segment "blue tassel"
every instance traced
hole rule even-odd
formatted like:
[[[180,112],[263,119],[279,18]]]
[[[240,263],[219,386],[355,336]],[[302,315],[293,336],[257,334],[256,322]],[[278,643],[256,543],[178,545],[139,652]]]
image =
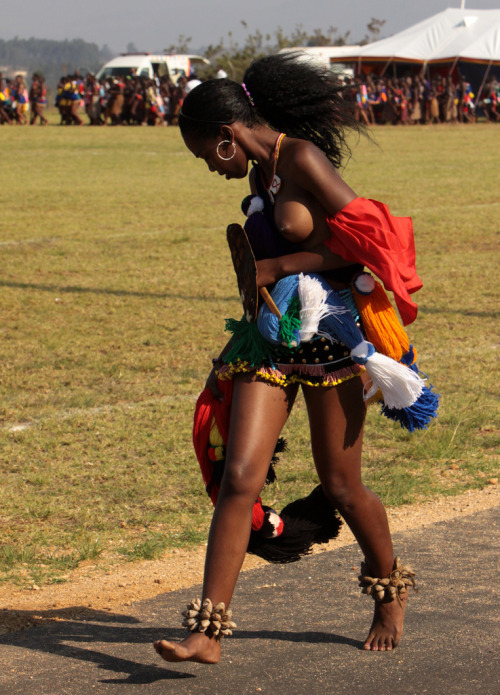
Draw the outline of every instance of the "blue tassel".
[[[341,342],[352,350],[355,347],[365,340],[351,313],[342,300],[338,293],[331,289],[326,285],[330,291],[328,302],[331,306],[337,307],[339,313],[333,313],[329,316],[323,318],[320,324],[321,329],[331,334]]]
[[[286,313],[292,299],[298,296],[298,291],[299,279],[298,275],[292,275],[281,279],[276,285],[271,294],[272,298],[283,317]],[[279,320],[264,303],[259,311],[257,322],[258,327],[261,334],[267,341],[275,345],[279,345],[283,342],[280,337],[280,324]],[[299,337],[297,331],[297,342],[299,342]]]
[[[419,371],[414,363],[414,352],[413,345],[410,344],[408,352],[402,356],[400,362],[411,368],[415,371]]]
[[[401,427],[408,430],[411,433],[418,429],[426,429],[431,420],[437,417],[440,395],[432,391],[432,385],[428,386],[426,385],[423,389],[422,393],[414,404],[409,407],[400,410],[388,408],[387,406],[382,406],[381,413],[388,418],[400,423]]]
[[[359,311],[356,305],[354,297],[351,289],[344,289],[344,290],[337,291],[343,302],[350,311],[352,316],[356,322],[360,319]]]

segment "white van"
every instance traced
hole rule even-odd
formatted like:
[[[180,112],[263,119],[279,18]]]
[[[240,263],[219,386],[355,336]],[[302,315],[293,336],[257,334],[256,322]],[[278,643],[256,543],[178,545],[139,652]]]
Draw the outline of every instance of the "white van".
[[[201,56],[188,54],[174,54],[124,53],[105,64],[99,71],[96,76],[98,80],[104,77],[125,77],[129,75],[152,78],[156,76],[161,77],[168,75],[175,82],[182,76],[189,76],[191,69],[198,65],[203,64],[210,65],[209,61]]]

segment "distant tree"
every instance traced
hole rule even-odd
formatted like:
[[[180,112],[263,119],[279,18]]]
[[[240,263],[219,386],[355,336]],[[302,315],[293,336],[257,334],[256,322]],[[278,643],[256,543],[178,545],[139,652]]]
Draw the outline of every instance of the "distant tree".
[[[302,47],[346,45],[350,37],[350,31],[339,35],[338,28],[331,26],[325,31],[321,29],[316,29],[309,33],[301,25],[297,25],[291,34],[285,34],[283,27],[278,27],[273,34],[263,34],[259,29],[250,34],[246,21],[241,21],[242,26],[248,32],[242,47],[234,40],[232,32],[228,32],[227,43],[222,39],[216,44],[209,45],[204,51],[204,55],[212,64],[212,69],[208,71],[208,76],[214,76],[215,66],[220,66],[226,71],[230,78],[237,81],[241,80],[246,69],[252,61],[266,55],[273,54],[284,48]],[[372,23],[379,22],[380,26],[385,22],[372,19]]]
[[[330,26],[325,34],[322,29],[314,29],[308,40],[306,46],[339,46],[346,45],[350,33],[349,31],[342,35],[337,36],[338,30],[336,27]]]
[[[182,34],[178,38],[176,44],[173,44],[164,49],[165,54],[188,54],[193,52],[190,49],[190,44],[193,39]]]
[[[104,44],[100,50],[100,54],[103,61],[103,62],[107,62],[113,58],[115,54],[114,53],[107,44]]]
[[[130,42],[127,44],[126,51],[128,53],[138,53],[139,51],[136,46],[134,42]]]
[[[371,43],[379,39],[379,36],[382,28],[385,24],[387,20],[380,20],[372,17],[370,22],[368,23],[367,28],[368,32],[365,36],[360,42],[360,45],[364,45],[368,43]]]
[[[0,40],[0,64],[10,67],[12,73],[20,69],[27,70],[30,77],[33,72],[42,72],[50,88],[54,88],[58,80],[62,74],[71,74],[78,70],[82,75],[88,72],[96,72],[110,57],[110,50],[105,46],[101,51],[97,45],[79,39],[60,41],[44,40],[32,38],[28,39],[21,39],[17,37],[9,41]]]

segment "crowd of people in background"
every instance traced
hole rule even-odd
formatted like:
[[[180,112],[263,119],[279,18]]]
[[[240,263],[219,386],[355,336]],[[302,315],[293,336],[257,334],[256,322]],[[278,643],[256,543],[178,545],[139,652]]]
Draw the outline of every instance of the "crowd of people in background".
[[[500,122],[500,85],[494,76],[485,82],[478,104],[470,84],[464,76],[459,76],[456,82],[452,77],[437,76],[430,81],[421,75],[397,78],[373,77],[346,79],[346,87],[345,98],[350,99],[354,104],[357,119],[366,125],[385,124],[406,124],[471,123],[477,120],[478,105],[486,121]]]
[[[86,115],[88,125],[172,125],[177,123],[177,118],[184,96],[200,82],[194,73],[190,77],[180,76],[175,83],[167,77],[153,79],[129,74],[121,78],[104,78],[99,81],[93,73],[83,77],[77,74],[60,77],[54,103],[59,112],[61,125],[84,125]],[[39,122],[43,125],[49,123],[43,112],[47,104],[47,89],[42,76],[35,73],[30,89],[20,74],[14,80],[4,79],[0,74],[0,123],[25,125]]]
[[[0,72],[0,124],[12,124],[17,123],[22,125],[33,124],[39,121],[41,125],[47,125],[48,121],[44,115],[44,111],[47,104],[47,88],[43,76],[37,73],[33,75],[31,86],[29,90],[24,78],[18,74],[14,80],[4,79]]]
[[[83,112],[87,115],[89,125],[171,125],[175,123],[177,115],[191,80],[181,76],[176,84],[167,77],[151,78],[129,75],[119,78],[104,78],[100,80],[90,73],[84,80],[76,76],[63,77],[59,82],[55,103],[59,111],[61,124],[83,125]]]
[[[394,78],[372,76],[350,78],[345,76],[345,98],[353,102],[357,119],[367,125],[390,124],[472,123],[476,121],[479,107],[482,116],[489,122],[500,122],[500,85],[494,75],[485,82],[478,103],[468,81],[462,75],[456,81],[452,77],[437,76],[430,80],[418,75]],[[196,75],[180,76],[176,83],[167,77],[150,79],[132,74],[118,78],[104,78],[99,81],[93,73],[83,77],[78,73],[60,78],[54,103],[60,113],[60,125],[85,125],[85,114],[89,125],[175,125],[185,95],[200,82]],[[35,73],[29,88],[21,74],[14,79],[4,79],[0,73],[0,124],[35,124],[46,125],[48,121],[44,114],[47,103],[47,87],[41,74]],[[220,69],[217,76],[226,76]]]

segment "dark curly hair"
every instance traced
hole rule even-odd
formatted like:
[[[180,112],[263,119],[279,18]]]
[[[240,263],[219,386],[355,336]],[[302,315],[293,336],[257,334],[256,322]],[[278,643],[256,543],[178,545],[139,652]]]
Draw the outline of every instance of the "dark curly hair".
[[[363,128],[355,119],[352,104],[343,98],[343,88],[336,74],[328,68],[320,65],[301,53],[295,51],[266,57],[253,62],[245,73],[243,82],[245,87],[229,79],[214,79],[199,85],[186,96],[179,117],[179,125],[183,135],[197,135],[201,137],[216,137],[220,131],[220,126],[238,121],[251,128],[258,124],[266,124],[279,132],[285,132],[287,136],[310,141],[323,151],[336,167],[340,167],[345,156],[350,152],[346,142],[348,131],[362,132]]]

